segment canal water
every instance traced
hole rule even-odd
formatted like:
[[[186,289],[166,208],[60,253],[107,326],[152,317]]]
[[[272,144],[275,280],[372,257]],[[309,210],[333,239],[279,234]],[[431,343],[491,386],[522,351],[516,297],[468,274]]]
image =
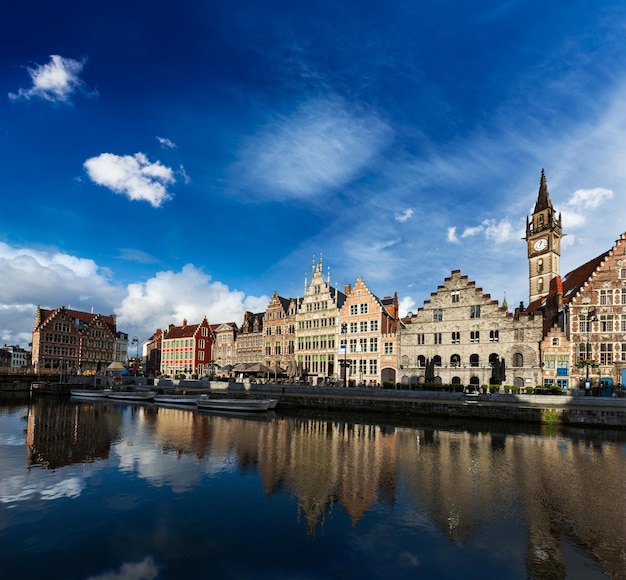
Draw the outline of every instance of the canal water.
[[[279,410],[263,416],[220,415],[186,409],[85,400],[0,400],[0,579],[43,579],[267,578],[272,579],[432,578],[441,579],[575,579],[626,578],[626,433],[620,431],[574,430],[476,422],[458,423],[415,417],[305,414]]]

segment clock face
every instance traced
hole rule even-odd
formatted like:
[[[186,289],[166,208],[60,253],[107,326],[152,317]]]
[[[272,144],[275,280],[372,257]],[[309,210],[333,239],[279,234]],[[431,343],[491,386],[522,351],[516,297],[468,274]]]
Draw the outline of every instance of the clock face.
[[[537,252],[546,248],[548,244],[548,242],[546,238],[540,238],[535,242],[533,247]]]

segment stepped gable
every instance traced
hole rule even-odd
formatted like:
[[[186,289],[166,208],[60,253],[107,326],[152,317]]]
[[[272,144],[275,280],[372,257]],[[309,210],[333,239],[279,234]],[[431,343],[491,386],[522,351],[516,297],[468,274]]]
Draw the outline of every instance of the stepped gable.
[[[507,305],[500,305],[498,299],[492,299],[490,293],[484,293],[482,288],[476,286],[476,282],[472,280],[469,280],[468,276],[462,274],[460,269],[451,270],[451,275],[444,278],[444,284],[438,285],[437,291],[430,293],[431,298],[437,297],[438,292],[445,289],[445,284],[453,279],[456,274],[461,281],[465,281],[467,288],[474,287],[475,292],[481,296],[483,300],[497,307],[508,316],[513,316],[508,310]],[[430,304],[431,300],[426,299],[423,306],[418,307],[418,312],[424,310],[424,306]],[[410,321],[410,318],[403,318],[402,322]]]

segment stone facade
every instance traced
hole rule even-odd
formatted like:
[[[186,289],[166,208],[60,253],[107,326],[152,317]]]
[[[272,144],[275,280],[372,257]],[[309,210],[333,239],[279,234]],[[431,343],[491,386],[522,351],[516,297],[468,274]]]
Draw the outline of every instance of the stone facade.
[[[539,344],[542,339],[543,320],[540,314],[528,313],[518,310],[513,315],[457,270],[452,273],[415,314],[403,320],[403,326],[398,333],[401,383],[406,387],[428,383],[469,386],[480,386],[494,383],[514,385],[520,387],[541,385]],[[495,370],[504,363],[504,376],[494,376]]]
[[[261,363],[263,359],[263,343],[264,313],[259,313],[245,312],[243,323],[237,336],[237,363]]]
[[[234,366],[237,362],[237,340],[238,330],[237,325],[233,322],[214,325],[213,329],[215,337],[215,341],[213,345],[213,358],[219,367]]]
[[[268,367],[274,369],[280,368],[286,371],[295,361],[296,327],[296,319],[298,300],[293,298],[289,299],[280,296],[274,292],[266,309],[264,319],[264,364]]]
[[[322,258],[317,262],[312,263],[312,277],[310,285],[305,279],[305,291],[296,316],[296,334],[297,338],[296,355],[297,362],[304,371],[310,381],[316,384],[338,380],[339,375],[337,359],[338,355],[336,342],[339,331],[340,310],[346,299],[345,295],[330,285],[330,272],[327,280],[324,279]]]

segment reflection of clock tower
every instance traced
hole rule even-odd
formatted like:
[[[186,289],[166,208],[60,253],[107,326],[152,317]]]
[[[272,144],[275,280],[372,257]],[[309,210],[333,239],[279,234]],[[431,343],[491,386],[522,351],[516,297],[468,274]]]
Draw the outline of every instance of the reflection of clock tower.
[[[559,275],[560,265],[560,245],[562,234],[560,212],[557,218],[549,196],[544,170],[542,169],[540,185],[537,201],[531,217],[527,217],[525,238],[527,242],[529,265],[529,299],[530,303],[548,294],[551,280]]]

